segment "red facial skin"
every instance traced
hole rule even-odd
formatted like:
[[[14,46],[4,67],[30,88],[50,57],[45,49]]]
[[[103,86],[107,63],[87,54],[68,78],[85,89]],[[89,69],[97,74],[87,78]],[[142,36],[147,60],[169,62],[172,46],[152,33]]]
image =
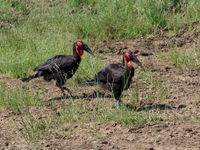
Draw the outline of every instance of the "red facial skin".
[[[77,42],[77,45],[80,47],[84,46],[83,45],[83,43],[81,42]]]
[[[125,60],[129,69],[131,69],[132,65],[131,56],[129,53],[125,53]]]
[[[77,42],[76,51],[79,56],[82,56],[84,52],[82,48],[83,44],[82,42]]]

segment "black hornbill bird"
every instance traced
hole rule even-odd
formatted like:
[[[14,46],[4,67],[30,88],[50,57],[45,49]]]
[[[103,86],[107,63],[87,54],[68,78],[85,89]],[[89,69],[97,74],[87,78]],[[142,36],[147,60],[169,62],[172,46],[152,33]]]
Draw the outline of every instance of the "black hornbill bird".
[[[43,76],[44,80],[47,81],[51,81],[52,79],[56,80],[56,86],[60,88],[63,94],[64,97],[65,95],[64,89],[65,90],[67,90],[70,94],[72,97],[72,94],[70,90],[68,88],[64,87],[63,86],[66,80],[72,77],[75,73],[78,68],[81,61],[81,56],[83,55],[84,51],[84,50],[91,54],[93,54],[93,53],[89,47],[88,46],[88,45],[81,41],[80,41],[73,43],[73,56],[67,55],[58,55],[50,59],[49,59],[44,63],[35,68],[34,71],[37,71],[37,73],[33,75],[28,76],[30,77],[21,78],[21,81],[26,82],[30,81],[32,79],[37,78]]]
[[[144,68],[143,66],[136,56],[130,51],[129,51],[123,54],[123,63],[120,63],[110,64],[105,68],[96,74],[93,80],[84,82],[84,84],[88,85],[92,85],[100,83],[102,86],[112,92],[113,92],[115,98],[118,102],[118,106],[119,108],[121,104],[121,100],[120,97],[123,91],[123,90],[127,90],[129,88],[132,81],[132,77],[134,77],[135,68],[132,66],[132,62],[134,62],[138,65],[144,70]]]

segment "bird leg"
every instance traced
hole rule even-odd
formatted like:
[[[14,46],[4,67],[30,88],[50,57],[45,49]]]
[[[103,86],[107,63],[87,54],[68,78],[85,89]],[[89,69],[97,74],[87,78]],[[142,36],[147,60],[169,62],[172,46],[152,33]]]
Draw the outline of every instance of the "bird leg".
[[[61,90],[63,95],[63,98],[66,98],[66,95],[63,87],[62,86],[58,88],[62,89]]]
[[[64,90],[65,90],[69,93],[72,98],[73,98],[73,97],[72,93],[70,89],[66,87],[62,87],[63,89]]]
[[[120,98],[118,101],[118,108],[121,108],[121,104],[122,102]]]
[[[71,90],[65,87],[61,86],[58,87],[61,89],[63,96],[63,98],[66,98],[65,90],[71,95],[69,96],[73,98]]]
[[[65,82],[65,81],[64,77],[60,76],[60,78],[58,78],[56,82],[56,86],[60,88],[62,92],[63,96],[63,98],[66,98],[65,90],[69,93],[73,100],[73,98],[71,90],[66,87],[63,87],[63,86]]]

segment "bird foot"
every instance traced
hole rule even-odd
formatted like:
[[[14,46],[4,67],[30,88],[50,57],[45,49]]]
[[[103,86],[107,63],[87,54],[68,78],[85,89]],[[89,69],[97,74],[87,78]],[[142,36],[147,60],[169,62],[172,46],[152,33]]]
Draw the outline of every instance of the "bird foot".
[[[118,108],[116,109],[121,109],[122,107],[121,108],[122,102],[118,102],[118,104],[114,106],[112,106],[113,109]]]
[[[65,98],[69,97],[65,94],[63,94],[62,97],[63,99],[67,99]]]
[[[111,107],[113,108],[111,109],[121,109],[121,106],[117,105],[115,105]]]
[[[121,107],[121,103],[123,102],[119,101],[118,102],[117,108],[120,109]]]

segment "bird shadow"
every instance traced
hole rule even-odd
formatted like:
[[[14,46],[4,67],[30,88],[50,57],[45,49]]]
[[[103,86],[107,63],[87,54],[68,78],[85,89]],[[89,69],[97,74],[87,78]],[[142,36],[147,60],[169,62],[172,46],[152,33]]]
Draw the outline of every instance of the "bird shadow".
[[[105,94],[98,91],[94,91],[92,94],[88,94],[84,93],[83,94],[82,96],[74,95],[76,96],[62,96],[53,98],[48,100],[49,102],[53,101],[57,101],[66,99],[70,99],[74,100],[78,99],[93,98],[111,98],[114,96],[110,95],[105,95]]]
[[[138,112],[144,111],[157,110],[157,109],[162,110],[166,110],[181,109],[186,108],[186,105],[182,104],[177,107],[171,106],[164,104],[151,105],[138,108],[135,106],[131,104],[126,104],[124,105],[127,109],[132,110],[134,110]],[[67,96],[63,97],[63,96],[53,98],[48,100],[48,102],[63,100],[68,99],[76,100],[77,99],[94,98],[113,98],[113,96],[111,95],[105,95],[104,93],[97,91],[95,91],[91,94],[82,93],[84,94],[81,96],[75,95],[77,96]]]
[[[146,111],[153,110],[153,109],[157,110],[155,109],[163,110],[167,110],[178,109],[182,109],[186,107],[186,105],[180,105],[177,107],[171,106],[164,104],[151,105],[143,107],[137,108],[137,107],[130,104],[126,104],[125,106],[129,109],[132,110],[136,110],[137,112]]]

